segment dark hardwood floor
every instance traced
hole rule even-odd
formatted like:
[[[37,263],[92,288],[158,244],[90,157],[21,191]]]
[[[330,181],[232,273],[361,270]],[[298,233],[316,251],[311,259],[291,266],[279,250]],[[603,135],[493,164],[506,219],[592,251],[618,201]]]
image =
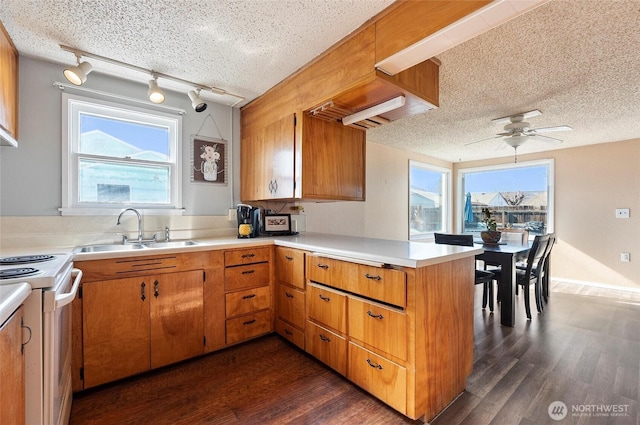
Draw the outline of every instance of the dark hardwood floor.
[[[550,303],[541,315],[533,314],[533,320],[527,322],[521,300],[517,298],[516,325],[513,329],[500,326],[498,314],[481,309],[481,286],[476,291],[475,340],[475,364],[465,392],[433,421],[433,425],[538,424],[640,424],[640,294],[574,285],[553,283]],[[419,424],[399,414],[305,354],[273,334],[220,352],[75,395],[70,424],[386,424]],[[548,413],[549,405],[557,400],[565,403],[567,416],[557,422]]]

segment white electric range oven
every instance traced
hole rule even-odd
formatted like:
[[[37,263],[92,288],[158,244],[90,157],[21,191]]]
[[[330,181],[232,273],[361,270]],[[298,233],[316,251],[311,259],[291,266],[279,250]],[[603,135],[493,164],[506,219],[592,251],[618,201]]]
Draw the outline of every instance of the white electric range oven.
[[[28,282],[33,290],[24,303],[24,324],[31,330],[31,338],[25,347],[25,389],[26,425],[66,425],[69,420],[72,399],[71,370],[71,303],[75,297],[82,277],[82,271],[73,268],[72,254],[47,254],[43,255],[25,255],[0,258],[0,285],[21,282]]]

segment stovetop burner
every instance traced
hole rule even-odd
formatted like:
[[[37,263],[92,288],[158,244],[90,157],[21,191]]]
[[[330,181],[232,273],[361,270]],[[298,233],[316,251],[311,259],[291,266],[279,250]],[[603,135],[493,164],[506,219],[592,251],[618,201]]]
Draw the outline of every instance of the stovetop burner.
[[[52,255],[27,255],[23,256],[19,256],[0,258],[0,265],[10,265],[25,264],[43,262],[53,260],[55,257]]]
[[[5,269],[0,270],[0,279],[9,279],[25,277],[32,276],[36,274],[40,273],[40,270],[34,268],[26,267],[21,268],[17,268]]]

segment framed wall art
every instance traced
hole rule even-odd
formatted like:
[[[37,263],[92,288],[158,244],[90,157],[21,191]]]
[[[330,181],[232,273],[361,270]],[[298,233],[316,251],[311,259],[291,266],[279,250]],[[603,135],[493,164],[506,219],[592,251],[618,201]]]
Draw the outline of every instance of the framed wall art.
[[[196,135],[191,139],[191,181],[195,182],[219,184],[227,184],[228,176],[227,172],[228,168],[227,142],[226,140]]]

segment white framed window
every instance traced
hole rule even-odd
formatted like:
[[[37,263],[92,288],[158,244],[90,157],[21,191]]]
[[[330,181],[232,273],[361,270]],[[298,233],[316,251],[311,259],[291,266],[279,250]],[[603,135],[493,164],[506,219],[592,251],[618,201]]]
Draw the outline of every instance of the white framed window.
[[[114,214],[126,207],[133,207],[151,212],[167,214],[182,212],[180,144],[182,117],[178,115],[72,95],[64,93],[62,99],[63,134],[62,139],[62,215],[95,215]]]
[[[488,208],[500,229],[504,227],[529,230],[529,238],[554,231],[554,159],[547,159],[484,167],[458,169],[459,205],[457,220],[460,225],[461,233],[478,233],[485,229],[481,221],[482,208]]]
[[[445,168],[410,160],[409,165],[409,240],[432,238],[434,232],[448,232],[450,228],[451,180],[451,170]]]

